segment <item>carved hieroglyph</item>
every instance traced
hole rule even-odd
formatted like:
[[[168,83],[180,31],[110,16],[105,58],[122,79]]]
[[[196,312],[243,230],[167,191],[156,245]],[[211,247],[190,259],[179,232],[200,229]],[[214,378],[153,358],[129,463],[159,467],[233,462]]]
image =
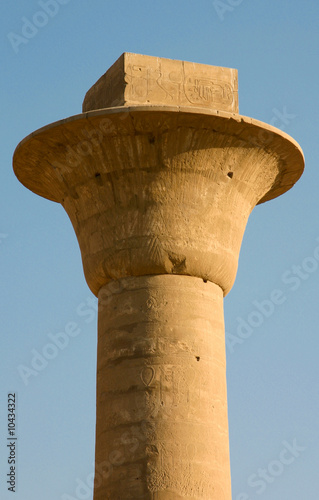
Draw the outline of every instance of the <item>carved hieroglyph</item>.
[[[86,94],[83,104],[83,111],[123,105],[129,106],[139,104],[173,105],[199,107],[238,113],[238,85],[237,70],[207,65],[128,53],[124,53],[112,66],[93,86]]]
[[[248,218],[255,205],[279,196],[292,187],[303,171],[304,162],[301,148],[291,137],[276,128],[238,114],[237,74],[235,70],[129,54],[124,54],[88,92],[83,103],[84,113],[50,125],[32,134],[20,143],[14,154],[14,169],[19,180],[35,193],[62,204],[70,217],[80,245],[85,276],[90,289],[99,299],[97,377],[96,474],[94,500],[231,500],[227,410],[223,298],[230,290],[235,279],[241,243]]]
[[[112,474],[99,489],[98,499],[146,498],[151,499],[231,499],[225,368],[226,370],[223,307],[223,294],[220,286],[189,276],[161,275],[124,278],[102,287],[99,293],[99,328],[98,347],[100,354],[97,369],[97,400],[96,461],[101,464],[109,457],[113,463]]]

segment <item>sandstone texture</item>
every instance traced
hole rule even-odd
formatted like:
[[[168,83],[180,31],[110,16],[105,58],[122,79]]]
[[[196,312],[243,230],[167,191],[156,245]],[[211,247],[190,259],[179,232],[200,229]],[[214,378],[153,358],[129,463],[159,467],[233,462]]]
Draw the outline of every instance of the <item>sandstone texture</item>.
[[[227,409],[225,344],[222,290],[216,285],[191,276],[155,275],[124,278],[104,286],[99,290],[96,451],[96,462],[104,465],[104,470],[109,471],[108,461],[113,465],[112,471],[96,491],[95,500],[137,498],[152,499],[231,499]]]
[[[227,295],[235,279],[240,246],[249,214],[256,204],[282,194],[293,185],[300,176],[303,158],[299,147],[283,132],[237,115],[216,113],[195,109],[139,106],[114,108],[77,116],[42,129],[24,141],[16,151],[14,160],[16,172],[21,182],[37,193],[62,204],[70,217],[80,244],[85,275],[90,288],[95,295],[106,282],[123,277],[156,274],[182,274],[195,276],[217,283]],[[267,144],[263,145],[259,140],[261,131],[269,133]]]
[[[37,194],[62,204],[69,216],[79,241],[86,280],[91,290],[99,299],[95,500],[121,500],[138,499],[163,500],[231,500],[228,436],[223,299],[234,283],[241,243],[249,215],[256,204],[270,200],[289,190],[303,173],[304,161],[300,146],[282,131],[258,121],[238,114],[237,70],[124,53],[85,95],[82,114],[49,125],[31,134],[18,145],[13,160],[15,173],[23,184]]]
[[[194,63],[129,53],[124,53],[111,67],[93,86],[86,94],[83,104],[83,112],[110,107],[142,104],[163,105],[176,105],[216,109],[238,113],[238,81],[237,70]]]

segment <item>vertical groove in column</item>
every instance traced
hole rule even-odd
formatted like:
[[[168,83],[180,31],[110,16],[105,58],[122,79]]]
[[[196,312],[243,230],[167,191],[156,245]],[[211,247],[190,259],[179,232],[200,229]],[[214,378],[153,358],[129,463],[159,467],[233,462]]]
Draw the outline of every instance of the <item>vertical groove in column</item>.
[[[96,449],[96,475],[94,500],[118,500],[135,499],[170,500],[186,499],[231,500],[227,405],[225,349],[223,307],[223,292],[219,286],[190,276],[156,275],[120,279],[101,288],[99,295]]]

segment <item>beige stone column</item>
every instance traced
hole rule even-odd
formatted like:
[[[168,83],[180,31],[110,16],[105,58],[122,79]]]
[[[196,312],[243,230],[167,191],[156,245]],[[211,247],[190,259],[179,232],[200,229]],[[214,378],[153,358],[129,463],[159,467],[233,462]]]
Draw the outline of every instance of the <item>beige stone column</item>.
[[[95,493],[95,500],[134,498],[157,499],[206,498],[231,499],[227,409],[225,343],[223,311],[223,291],[216,285],[191,276],[159,275],[124,278],[102,287],[99,293],[99,321],[97,387],[96,463],[101,464],[107,460],[114,465],[108,476]]]
[[[156,500],[231,500],[228,435],[223,314],[223,296],[229,292],[235,280],[241,243],[248,218],[255,205],[279,196],[292,187],[303,171],[304,161],[300,147],[291,137],[276,128],[238,114],[237,70],[124,53],[88,92],[83,102],[83,113],[47,126],[33,133],[18,145],[13,160],[15,173],[21,182],[35,193],[62,204],[71,220],[80,245],[85,276],[91,290],[99,299],[95,500],[151,499]]]

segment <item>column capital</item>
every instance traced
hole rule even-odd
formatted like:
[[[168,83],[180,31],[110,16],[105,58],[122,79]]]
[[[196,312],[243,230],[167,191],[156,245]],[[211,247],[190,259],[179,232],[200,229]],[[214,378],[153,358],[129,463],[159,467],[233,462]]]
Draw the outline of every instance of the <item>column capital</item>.
[[[222,74],[230,86],[235,84],[234,70],[174,61],[146,57],[153,78],[145,90],[145,79],[141,78],[135,86],[135,93],[147,91],[156,104],[130,104],[130,83],[125,83],[132,68],[132,58],[137,64],[136,68],[144,68],[137,55],[114,65],[122,67],[123,86],[116,90],[112,86],[110,99],[102,101],[107,81],[118,81],[119,75],[106,78],[87,95],[84,107],[112,104],[119,94],[124,100],[121,106],[89,111],[49,125],[31,134],[18,145],[13,160],[15,173],[21,182],[35,193],[62,204],[70,217],[79,241],[87,283],[94,294],[109,281],[125,277],[158,274],[181,274],[199,277],[219,285],[226,295],[231,288],[236,275],[239,250],[249,214],[255,205],[279,196],[293,186],[302,173],[304,165],[303,154],[298,144],[282,131],[259,121],[226,111],[209,107],[158,104],[159,100],[167,101],[162,89],[154,79],[154,70],[167,66],[169,70],[161,72],[166,83],[184,67],[197,83],[198,104],[202,105],[203,97],[217,100],[217,87],[208,86],[214,75]],[[175,92],[175,99],[180,104],[184,104],[185,84],[184,94]]]

